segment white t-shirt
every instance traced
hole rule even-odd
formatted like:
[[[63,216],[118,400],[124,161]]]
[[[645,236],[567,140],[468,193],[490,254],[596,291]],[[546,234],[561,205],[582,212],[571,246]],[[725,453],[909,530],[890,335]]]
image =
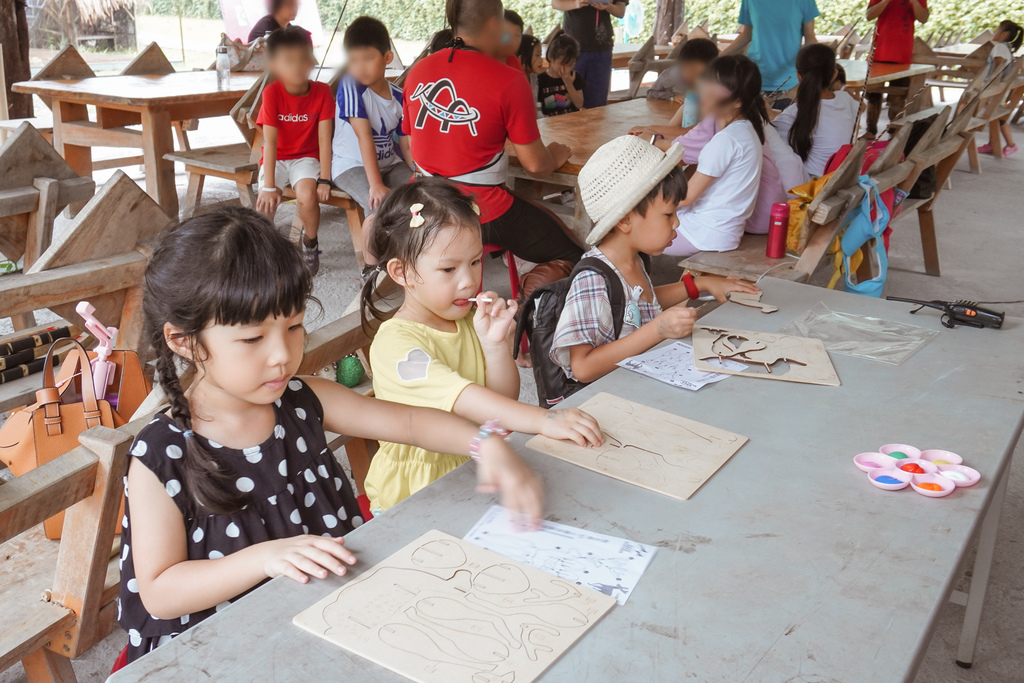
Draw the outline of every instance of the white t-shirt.
[[[1003,42],[993,42],[993,47],[988,58],[987,78],[991,78],[995,64],[995,60],[1001,59],[1001,68],[1004,70],[1008,68],[1010,63],[1013,59],[1013,55],[1007,43]]]
[[[819,177],[824,174],[828,160],[842,145],[850,143],[853,128],[859,109],[859,103],[845,91],[837,91],[833,99],[822,99],[817,124],[812,135],[812,148],[804,164],[807,171],[812,177]],[[798,109],[795,103],[788,107],[774,120],[774,124],[781,138],[788,142],[790,131],[795,121]]]
[[[394,134],[402,135],[403,101],[402,89],[390,83],[390,99],[385,99],[366,86],[358,82],[350,75],[346,74],[338,83],[335,129],[332,146],[332,178],[336,178],[343,172],[352,168],[363,166],[358,139],[349,121],[350,118],[362,118],[369,122],[377,152],[378,165],[382,169],[403,161],[395,143]]]
[[[759,186],[763,160],[763,147],[751,122],[738,119],[717,133],[700,152],[696,171],[716,179],[692,205],[680,209],[678,213],[680,221],[679,230],[692,245],[703,251],[728,251],[738,247],[747,220],[753,212]]]
[[[793,188],[808,182],[810,178],[807,172],[803,161],[780,135],[777,129],[772,125],[765,125],[766,147],[778,170],[783,187],[787,192]]]

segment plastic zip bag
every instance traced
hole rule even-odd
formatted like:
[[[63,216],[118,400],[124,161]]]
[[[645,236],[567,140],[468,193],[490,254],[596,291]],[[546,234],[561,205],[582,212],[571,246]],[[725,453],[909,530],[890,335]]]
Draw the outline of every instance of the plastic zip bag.
[[[792,321],[780,329],[778,333],[820,339],[828,351],[835,352],[894,365],[899,365],[940,332],[889,320],[831,310],[825,304],[821,303],[801,317]]]

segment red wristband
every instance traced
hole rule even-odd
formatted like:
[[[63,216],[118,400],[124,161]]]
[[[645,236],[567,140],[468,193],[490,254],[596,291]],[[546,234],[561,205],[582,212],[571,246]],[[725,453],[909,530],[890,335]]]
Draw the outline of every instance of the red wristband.
[[[694,277],[689,272],[683,275],[681,281],[684,283],[687,293],[689,299],[694,300],[699,298],[700,293],[695,283]]]

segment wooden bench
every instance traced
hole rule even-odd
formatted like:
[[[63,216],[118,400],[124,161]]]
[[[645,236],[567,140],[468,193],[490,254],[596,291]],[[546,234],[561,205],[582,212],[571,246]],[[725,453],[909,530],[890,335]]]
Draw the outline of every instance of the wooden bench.
[[[0,672],[21,660],[29,683],[76,681],[72,661],[114,630],[119,576],[116,554],[112,553],[125,472],[132,434],[103,427],[95,427],[80,435],[81,446],[0,487],[0,605]],[[50,541],[42,534],[41,525],[45,519],[66,509],[62,542]]]

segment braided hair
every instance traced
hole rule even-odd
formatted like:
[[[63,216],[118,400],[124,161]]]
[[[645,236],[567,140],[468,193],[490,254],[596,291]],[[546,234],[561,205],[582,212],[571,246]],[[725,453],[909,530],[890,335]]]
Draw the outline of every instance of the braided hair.
[[[305,309],[311,297],[312,279],[297,249],[283,237],[265,217],[249,209],[235,207],[200,215],[162,231],[145,274],[143,304],[146,337],[155,349],[158,380],[169,401],[172,421],[186,436],[186,448],[183,454],[184,485],[193,506],[221,514],[235,514],[248,504],[249,495],[238,490],[229,471],[217,454],[204,447],[192,432],[196,417],[182,386],[179,365],[184,367],[183,374],[200,369],[209,355],[202,342],[202,331],[212,325],[256,325],[273,316],[291,316]],[[192,358],[175,354],[169,343],[172,338],[187,340]]]

